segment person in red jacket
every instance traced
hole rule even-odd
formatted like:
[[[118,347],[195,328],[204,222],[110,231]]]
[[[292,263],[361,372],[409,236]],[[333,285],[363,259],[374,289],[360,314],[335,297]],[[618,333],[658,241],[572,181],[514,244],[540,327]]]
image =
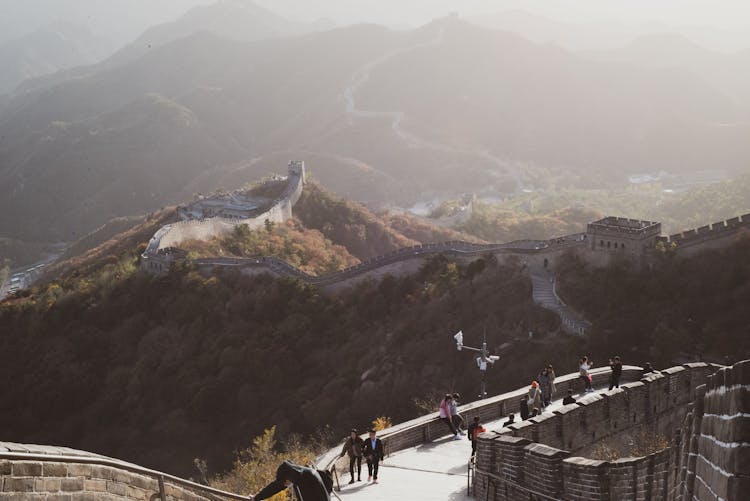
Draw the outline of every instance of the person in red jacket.
[[[482,425],[478,416],[474,416],[472,424],[469,425],[468,430],[469,439],[471,440],[472,452],[471,456],[474,457],[476,453],[477,441],[478,435],[486,431],[486,429]]]

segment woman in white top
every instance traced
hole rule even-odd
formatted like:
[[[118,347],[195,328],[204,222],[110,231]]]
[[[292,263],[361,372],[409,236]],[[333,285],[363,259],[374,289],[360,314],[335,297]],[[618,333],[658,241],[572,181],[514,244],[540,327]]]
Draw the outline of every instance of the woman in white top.
[[[593,366],[593,363],[588,361],[588,359],[585,355],[580,361],[580,365],[579,369],[580,377],[584,383],[584,392],[592,392],[591,377],[589,373],[590,368]]]

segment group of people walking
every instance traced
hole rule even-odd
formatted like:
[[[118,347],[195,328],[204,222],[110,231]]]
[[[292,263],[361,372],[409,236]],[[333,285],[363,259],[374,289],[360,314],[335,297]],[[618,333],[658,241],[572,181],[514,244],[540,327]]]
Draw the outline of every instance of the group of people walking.
[[[520,414],[523,420],[539,415],[551,403],[552,397],[556,391],[555,380],[556,376],[552,365],[548,365],[540,371],[536,379],[532,381],[527,393],[519,402]]]
[[[277,478],[251,499],[258,500],[265,499],[293,484],[305,500],[330,500],[329,495],[332,491],[333,483],[330,472],[302,467],[286,461],[277,469]],[[362,461],[364,457],[368,470],[368,482],[378,483],[379,464],[384,460],[384,446],[374,429],[369,430],[368,439],[362,439],[356,429],[352,429],[341,450],[340,457],[349,456],[350,484],[361,481]],[[472,458],[476,453],[478,435],[486,431],[479,417],[475,416],[464,432],[464,418],[458,412],[460,397],[459,393],[445,394],[438,406],[438,416],[447,426],[456,441],[467,435],[471,442]],[[551,402],[556,390],[555,380],[556,376],[552,365],[547,365],[540,372],[520,401],[520,415],[523,420],[539,415]],[[591,370],[594,364],[584,355],[579,361],[579,379],[583,382],[584,393],[593,392]],[[618,388],[622,374],[622,363],[619,356],[609,359],[610,372],[609,389]],[[576,402],[572,389],[568,389],[562,403],[566,405]],[[502,426],[508,426],[515,423],[515,414],[510,414]],[[654,372],[647,362],[644,375]]]
[[[384,449],[382,441],[376,435],[376,430],[372,429],[368,431],[368,439],[364,440],[359,436],[356,429],[351,429],[350,436],[345,442],[340,455],[342,458],[347,454],[349,458],[350,484],[355,483],[355,465],[357,473],[357,481],[361,481],[362,459],[365,459],[368,470],[368,482],[372,481],[378,483],[379,464],[384,458]]]

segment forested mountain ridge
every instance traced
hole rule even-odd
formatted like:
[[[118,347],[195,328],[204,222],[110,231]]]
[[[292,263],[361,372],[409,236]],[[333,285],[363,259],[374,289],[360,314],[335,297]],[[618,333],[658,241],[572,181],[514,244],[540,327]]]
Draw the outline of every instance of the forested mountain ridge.
[[[500,263],[487,255],[466,266],[437,255],[413,275],[363,283],[339,295],[324,294],[297,281],[261,275],[252,278],[228,271],[205,276],[183,263],[161,277],[137,272],[138,258],[152,232],[175,216],[167,209],[73,261],[60,265],[58,278],[0,302],[0,377],[12,382],[0,403],[0,426],[12,440],[66,445],[99,452],[183,475],[191,475],[192,457],[206,457],[214,474],[230,467],[232,452],[274,424],[283,438],[290,433],[312,434],[329,425],[336,437],[353,426],[365,427],[377,416],[387,415],[397,422],[416,416],[439,394],[450,390],[472,395],[479,383],[474,362],[456,350],[451,335],[460,329],[477,342],[485,331],[493,352],[503,346],[501,362],[488,373],[488,386],[497,393],[526,384],[538,367],[551,362],[560,373],[573,371],[582,352],[599,362],[617,351],[627,362],[671,365],[672,360],[696,354],[663,342],[686,337],[670,319],[682,322],[688,311],[699,327],[688,336],[707,334],[704,355],[709,358],[731,345],[741,354],[748,350],[736,327],[744,324],[744,303],[729,299],[745,297],[747,241],[739,241],[729,249],[679,261],[669,256],[648,274],[621,266],[603,270],[587,270],[571,255],[560,268],[565,298],[595,321],[588,338],[548,336],[558,331],[559,318],[534,304],[527,269],[517,260]],[[322,227],[317,232],[355,249],[383,252],[404,238],[378,217],[312,186],[294,224]],[[625,304],[617,291],[637,289],[669,298],[701,269],[707,270],[700,283],[715,293],[726,307],[697,309],[678,297],[643,315],[626,308],[622,322],[610,318]],[[328,216],[339,232],[325,227]],[[662,339],[661,332],[678,332]],[[53,405],[56,413],[43,412]]]
[[[732,173],[750,156],[745,139],[746,112],[734,106],[730,99],[701,80],[683,72],[592,61],[549,45],[535,44],[510,33],[483,29],[454,19],[443,19],[412,31],[394,31],[366,24],[294,37],[248,42],[231,41],[207,32],[195,33],[147,50],[142,56],[124,62],[98,65],[79,75],[48,82],[11,97],[0,115],[0,152],[6,160],[0,170],[0,225],[8,237],[73,241],[114,217],[147,211],[272,171],[280,158],[309,158],[321,181],[338,193],[379,206],[413,204],[417,193],[512,194],[524,180],[525,164],[551,166],[598,179],[620,179],[622,173],[674,166],[693,170],[718,165]],[[50,194],[43,183],[54,183],[59,189]]]

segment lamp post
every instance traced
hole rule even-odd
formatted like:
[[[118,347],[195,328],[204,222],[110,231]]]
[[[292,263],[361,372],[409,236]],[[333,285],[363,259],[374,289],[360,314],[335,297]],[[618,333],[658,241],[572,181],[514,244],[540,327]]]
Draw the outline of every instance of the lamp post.
[[[480,356],[476,358],[477,365],[481,373],[481,388],[479,398],[482,399],[487,396],[486,387],[486,371],[488,367],[488,363],[493,365],[500,357],[496,355],[490,355],[487,347],[486,336],[486,331],[483,340],[482,348],[476,348],[468,346],[464,346],[463,341],[463,332],[460,331],[454,335],[457,345],[457,351],[461,351],[464,349],[479,352]]]

